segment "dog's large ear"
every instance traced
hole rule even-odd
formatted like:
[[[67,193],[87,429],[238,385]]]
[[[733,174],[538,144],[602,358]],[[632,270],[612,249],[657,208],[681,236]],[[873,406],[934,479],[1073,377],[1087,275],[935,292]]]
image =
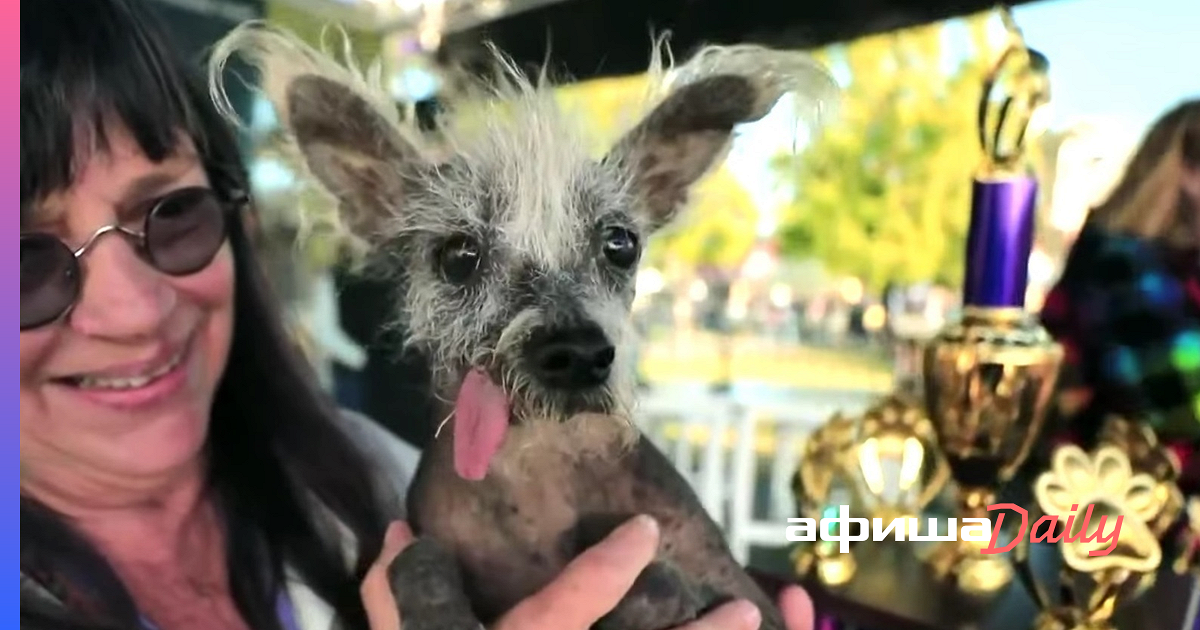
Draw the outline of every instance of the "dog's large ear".
[[[765,116],[784,93],[781,87],[736,74],[715,74],[678,87],[617,143],[605,159],[621,168],[630,179],[650,228],[656,229],[668,223],[685,204],[691,187],[723,158],[732,141],[734,126],[755,121]]]
[[[417,149],[411,144],[357,92],[336,80],[313,74],[303,74],[292,79],[286,89],[286,123],[310,171],[338,202],[341,220],[355,235],[371,243],[385,235],[387,224],[401,209],[407,197],[405,173],[418,166],[422,159]]]
[[[293,140],[309,171],[337,202],[340,223],[356,236],[372,244],[388,234],[389,224],[398,216],[407,200],[406,175],[421,166],[422,156],[416,147],[403,137],[398,112],[379,84],[378,72],[362,73],[350,59],[350,47],[346,46],[346,64],[311,47],[288,31],[257,21],[240,24],[215,44],[208,62],[210,93],[222,114],[237,121],[224,85],[226,62],[237,56],[259,72],[259,89],[272,105],[282,128]]]

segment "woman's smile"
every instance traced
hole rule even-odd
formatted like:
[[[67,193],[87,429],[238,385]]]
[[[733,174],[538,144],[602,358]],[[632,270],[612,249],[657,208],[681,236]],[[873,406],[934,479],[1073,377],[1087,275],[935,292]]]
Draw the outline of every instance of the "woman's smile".
[[[194,349],[197,334],[193,332],[182,344],[164,344],[147,360],[111,366],[105,369],[70,375],[53,379],[54,385],[65,389],[71,394],[92,403],[123,410],[134,410],[166,405],[174,401],[188,389],[187,385],[194,380],[193,375],[202,371]]]

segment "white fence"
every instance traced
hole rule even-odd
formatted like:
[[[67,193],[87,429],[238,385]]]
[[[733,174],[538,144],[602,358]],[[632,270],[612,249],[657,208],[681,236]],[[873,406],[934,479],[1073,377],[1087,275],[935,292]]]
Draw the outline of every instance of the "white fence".
[[[758,401],[716,393],[662,391],[641,396],[638,418],[642,430],[672,460],[697,493],[708,512],[725,531],[734,557],[743,564],[748,562],[751,546],[778,547],[786,544],[782,536],[787,517],[794,516],[795,506],[790,485],[799,460],[800,450],[807,435],[835,413],[860,414],[878,394],[874,392],[798,392],[788,400]],[[769,488],[765,510],[756,511],[755,500],[758,493],[760,463],[767,465]]]

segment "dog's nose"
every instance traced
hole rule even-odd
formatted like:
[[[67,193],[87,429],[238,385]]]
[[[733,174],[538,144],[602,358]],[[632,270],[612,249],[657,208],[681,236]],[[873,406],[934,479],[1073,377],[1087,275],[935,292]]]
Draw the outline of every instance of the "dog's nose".
[[[530,351],[531,366],[535,377],[546,387],[557,389],[583,389],[600,386],[608,380],[615,357],[615,348],[598,327],[584,327],[553,332],[538,339],[532,339]]]

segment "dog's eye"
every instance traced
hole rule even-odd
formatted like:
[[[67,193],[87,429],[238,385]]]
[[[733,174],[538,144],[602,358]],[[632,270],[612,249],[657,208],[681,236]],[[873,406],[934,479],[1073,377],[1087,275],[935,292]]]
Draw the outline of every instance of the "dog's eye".
[[[459,235],[448,240],[439,248],[437,255],[437,263],[442,274],[449,283],[462,284],[470,280],[479,267],[481,258],[481,252],[478,244],[472,237]]]
[[[636,264],[640,253],[638,240],[636,235],[628,229],[617,227],[612,227],[605,230],[602,251],[607,260],[613,265],[623,269],[628,269]]]

